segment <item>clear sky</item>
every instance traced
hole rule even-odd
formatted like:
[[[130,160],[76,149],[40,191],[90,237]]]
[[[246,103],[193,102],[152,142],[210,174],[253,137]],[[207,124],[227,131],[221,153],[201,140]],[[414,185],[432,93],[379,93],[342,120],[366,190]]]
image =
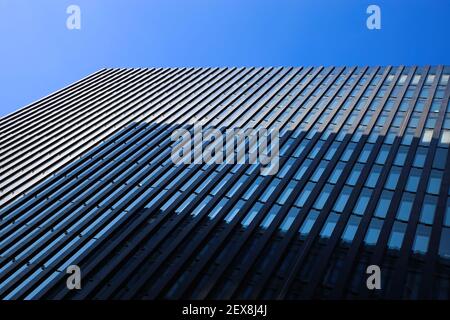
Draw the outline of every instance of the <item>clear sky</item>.
[[[103,67],[215,66],[279,66],[322,65],[401,65],[450,64],[450,0],[299,0],[293,1],[235,0],[48,0],[0,0],[0,116],[7,114],[67,85]],[[369,30],[366,26],[367,8],[371,3],[381,7],[381,30]],[[70,30],[66,27],[67,7],[73,3],[81,8],[81,30]]]

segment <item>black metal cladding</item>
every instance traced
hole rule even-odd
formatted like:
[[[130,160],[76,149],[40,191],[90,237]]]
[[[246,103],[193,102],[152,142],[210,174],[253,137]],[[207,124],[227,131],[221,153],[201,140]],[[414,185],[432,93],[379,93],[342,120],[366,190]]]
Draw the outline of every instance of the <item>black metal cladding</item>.
[[[155,298],[280,299],[335,298],[448,299],[450,292],[450,160],[448,156],[450,140],[449,66],[430,67],[192,68],[126,69],[105,69],[12,114],[0,119],[0,297],[7,299]],[[174,165],[170,158],[172,148],[171,133],[178,128],[191,129],[198,122],[218,128],[280,127],[280,169],[276,175],[262,176],[257,164],[202,164]],[[66,267],[72,263],[81,267],[83,289],[70,291],[66,286]],[[366,287],[366,267],[372,264],[380,265],[383,289],[370,291]]]

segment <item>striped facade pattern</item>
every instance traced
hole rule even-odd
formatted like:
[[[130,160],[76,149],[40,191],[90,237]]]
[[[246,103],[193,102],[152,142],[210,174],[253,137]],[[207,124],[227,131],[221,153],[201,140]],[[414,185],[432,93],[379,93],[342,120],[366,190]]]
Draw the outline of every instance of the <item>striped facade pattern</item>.
[[[308,67],[103,69],[74,84],[0,119],[0,298],[5,299],[339,299],[379,298],[390,299],[449,299],[450,293],[450,125],[449,84],[450,66],[383,67]],[[258,164],[202,164],[174,165],[170,157],[173,143],[170,138],[173,131],[180,128],[191,130],[196,123],[217,128],[280,128],[280,170],[274,175],[261,176]],[[374,264],[381,267],[382,290],[368,290],[366,286],[366,267]],[[74,263],[82,270],[82,290],[68,290],[66,268]]]

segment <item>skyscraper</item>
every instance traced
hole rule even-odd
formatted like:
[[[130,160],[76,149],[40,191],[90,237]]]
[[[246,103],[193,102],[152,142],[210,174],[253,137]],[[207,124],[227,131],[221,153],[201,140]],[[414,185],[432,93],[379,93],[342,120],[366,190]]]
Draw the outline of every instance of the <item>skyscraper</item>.
[[[178,299],[299,299],[322,298],[448,299],[450,292],[450,161],[448,156],[450,140],[449,67],[390,67],[308,67],[104,69],[16,112],[0,119],[0,297],[4,299],[109,299],[155,298]],[[215,141],[192,141],[190,163],[173,163],[174,132],[194,133],[197,124],[221,134],[231,129],[279,131],[276,171],[265,175],[259,162],[206,162],[196,150]],[[68,290],[66,267],[77,265],[82,272],[82,289]],[[380,271],[380,289],[368,289],[369,266],[378,266]],[[243,149],[250,150],[255,143],[248,136],[242,142]],[[239,149],[230,152],[239,159]]]

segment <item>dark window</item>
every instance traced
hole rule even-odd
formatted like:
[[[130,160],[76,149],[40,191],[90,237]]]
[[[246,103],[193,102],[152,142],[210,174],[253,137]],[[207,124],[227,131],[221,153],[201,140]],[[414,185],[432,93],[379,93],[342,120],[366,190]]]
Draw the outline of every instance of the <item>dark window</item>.
[[[396,249],[396,250],[400,249],[402,244],[406,228],[406,224],[402,222],[396,221],[393,226],[388,243],[388,247],[391,249]]]
[[[384,189],[379,200],[377,206],[375,210],[375,216],[382,218],[386,217],[390,204],[391,200],[392,200],[393,192],[385,190]]]
[[[408,220],[412,211],[412,208],[414,199],[414,195],[410,193],[405,192],[402,197],[397,213],[397,219],[405,221],[409,221]]]
[[[436,196],[426,195],[423,204],[420,217],[420,222],[427,224],[431,224],[433,223],[434,215],[436,210],[437,202],[437,198]]]

